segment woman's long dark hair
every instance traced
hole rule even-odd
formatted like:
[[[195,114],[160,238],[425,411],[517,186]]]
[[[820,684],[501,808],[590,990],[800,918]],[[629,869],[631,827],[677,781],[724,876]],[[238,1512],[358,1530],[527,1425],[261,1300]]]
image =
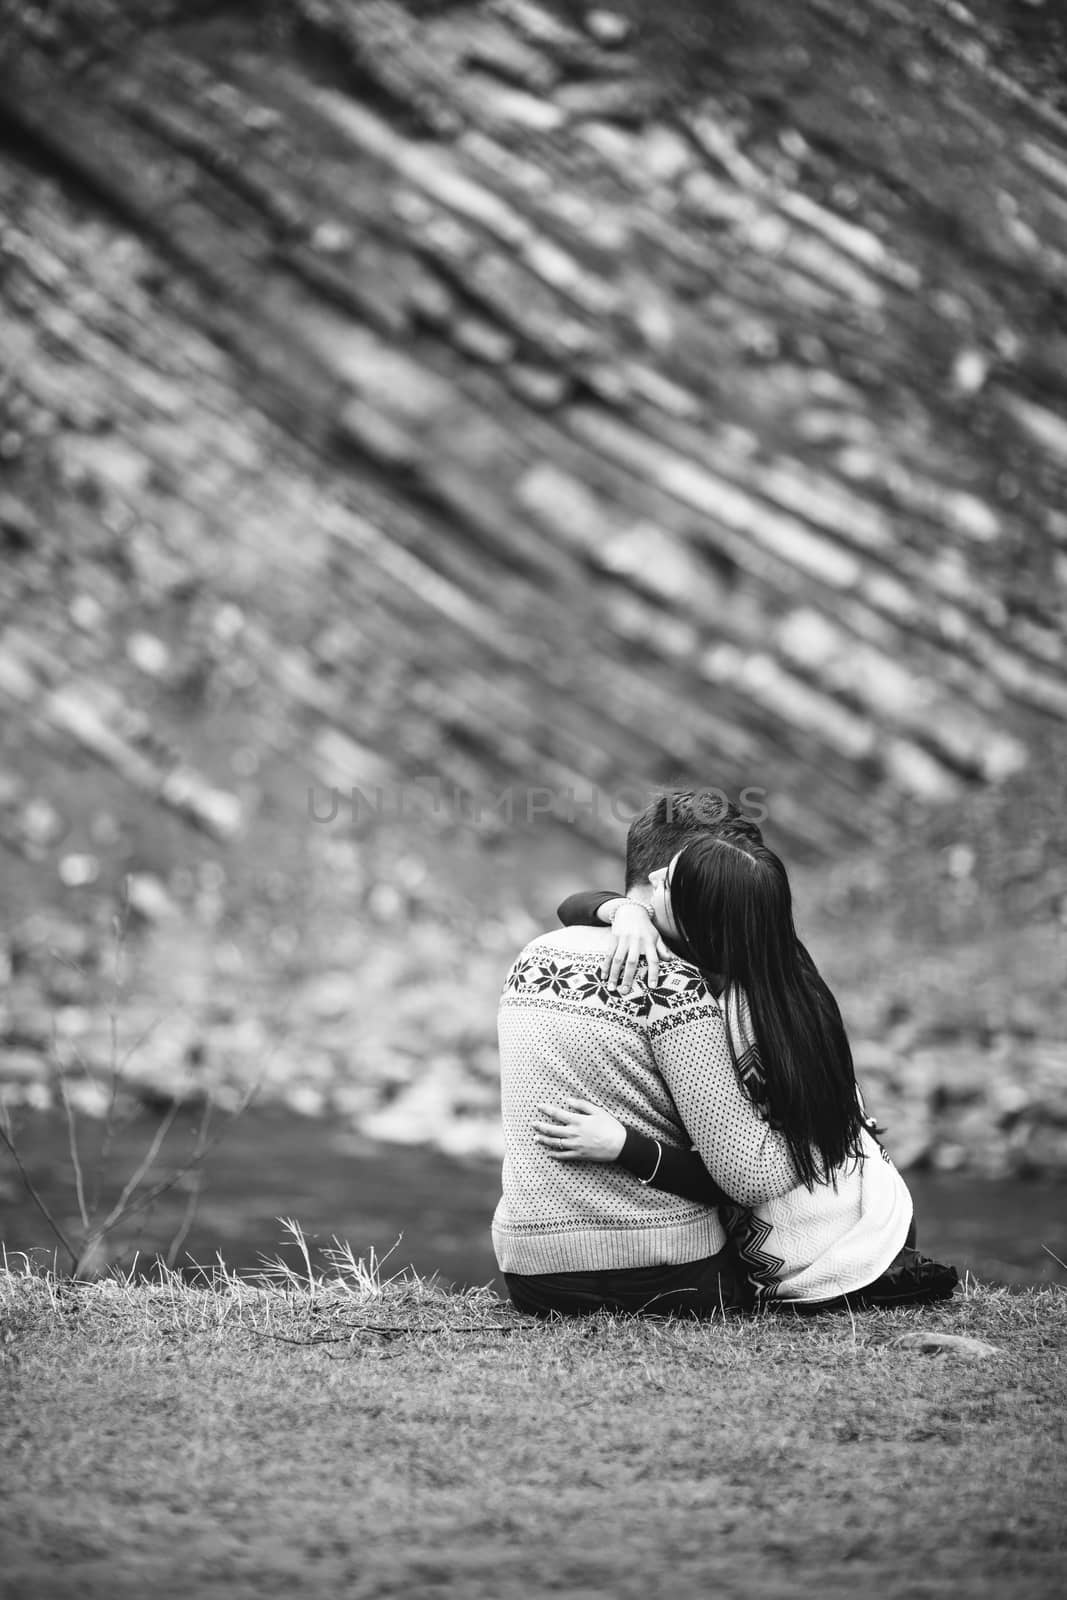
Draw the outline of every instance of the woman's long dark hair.
[[[695,965],[743,989],[747,995],[761,1068],[760,1104],[769,1121],[783,1133],[799,1178],[808,1188],[829,1178],[846,1160],[860,1154],[861,1113],[850,1046],[837,1002],[796,934],[788,876],[780,858],[767,847],[742,837],[727,839],[706,836],[687,845],[674,864],[669,886],[673,916]]]

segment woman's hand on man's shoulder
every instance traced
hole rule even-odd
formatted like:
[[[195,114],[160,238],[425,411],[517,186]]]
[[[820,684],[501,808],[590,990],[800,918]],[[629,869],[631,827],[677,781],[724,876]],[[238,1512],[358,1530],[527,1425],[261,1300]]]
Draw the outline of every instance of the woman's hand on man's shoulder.
[[[642,960],[646,965],[646,980],[650,988],[659,982],[660,961],[671,956],[655,926],[649,908],[629,899],[620,898],[606,903],[600,910],[610,921],[613,942],[601,962],[600,975],[611,988],[617,988],[624,995],[630,992]]]

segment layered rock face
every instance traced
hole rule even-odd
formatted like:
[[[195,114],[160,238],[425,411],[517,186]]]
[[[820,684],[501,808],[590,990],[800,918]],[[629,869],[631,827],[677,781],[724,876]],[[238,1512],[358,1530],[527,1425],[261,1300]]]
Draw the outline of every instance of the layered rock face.
[[[494,994],[514,948],[610,847],[649,785],[695,780],[766,812],[768,838],[810,869],[814,907],[829,862],[896,859],[903,826],[1026,781],[1035,753],[1063,743],[1067,554],[1067,123],[1064,28],[1051,7],[885,1],[593,7],[514,0],[459,4],[277,0],[259,6],[0,2],[1,461],[0,684],[6,757],[0,824],[12,894],[7,1073],[43,1096],[59,1062],[103,1070],[116,1052],[102,997],[113,974],[107,925],[126,886],[134,963],[115,1005],[144,1079],[166,1094],[263,1079],[307,1109],[332,1108],[375,1131],[492,1148]],[[857,1001],[874,1073],[904,1075],[925,1107],[950,1105],[915,1033],[879,1068],[885,1018]],[[1021,919],[1031,966],[1051,959],[1067,886],[1039,840],[1040,894]],[[1011,1016],[974,1049],[1017,1100],[981,1113],[1017,1126],[1024,1052],[998,1045]],[[1034,1038],[1054,1119],[1062,1067],[1043,978]],[[875,910],[849,924],[848,896],[824,907],[828,939],[862,944]],[[953,1117],[935,1141],[972,1158],[984,1139]],[[1058,1136],[1021,1152],[1041,1169],[1067,1163]]]

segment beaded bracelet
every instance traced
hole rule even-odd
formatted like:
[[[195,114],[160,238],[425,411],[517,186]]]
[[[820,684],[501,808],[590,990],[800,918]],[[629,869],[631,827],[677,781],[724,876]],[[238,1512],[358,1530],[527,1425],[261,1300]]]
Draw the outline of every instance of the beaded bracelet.
[[[651,920],[651,908],[645,903],[632,898],[628,896],[620,897],[611,918],[611,923],[612,927],[623,902],[636,906],[644,911]]]

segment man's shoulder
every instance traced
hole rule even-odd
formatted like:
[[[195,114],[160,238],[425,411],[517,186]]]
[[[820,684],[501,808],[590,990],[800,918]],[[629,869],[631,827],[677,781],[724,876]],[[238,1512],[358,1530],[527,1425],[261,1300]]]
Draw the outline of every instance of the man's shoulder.
[[[557,976],[564,972],[578,974],[598,974],[604,956],[611,945],[610,929],[587,926],[572,926],[547,931],[528,942],[513,961],[504,990],[523,986],[523,980],[541,971]]]
[[[579,955],[588,953],[598,958],[610,944],[612,940],[611,930],[607,927],[595,927],[587,925],[577,925],[548,930],[532,939],[519,954],[519,960],[542,950],[558,950],[563,953]]]
[[[649,985],[642,967],[628,995],[607,988],[600,978],[601,963],[612,942],[610,930],[579,926],[552,930],[530,941],[516,958],[505,982],[504,994],[510,1001],[527,997],[593,1005],[624,1013],[628,1019],[651,1024],[668,1013],[676,1015],[681,1009],[719,1011],[719,994],[696,967],[674,955],[661,959],[657,985]]]

